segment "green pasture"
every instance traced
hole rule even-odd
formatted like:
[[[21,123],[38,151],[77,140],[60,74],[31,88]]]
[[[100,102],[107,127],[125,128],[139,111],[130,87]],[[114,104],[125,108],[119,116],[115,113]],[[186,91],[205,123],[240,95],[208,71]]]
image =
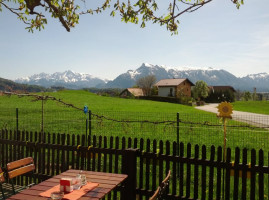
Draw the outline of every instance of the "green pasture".
[[[269,115],[269,101],[237,101],[233,103],[232,103],[234,110],[248,112],[256,113],[261,114],[265,114]]]
[[[39,95],[46,95],[53,96],[63,101],[81,109],[87,104],[92,113],[91,118],[91,135],[113,136],[150,139],[162,140],[177,141],[177,113],[179,113],[179,142],[203,145],[206,145],[209,149],[211,145],[219,146],[223,146],[223,132],[222,121],[213,114],[198,110],[193,107],[178,104],[132,99],[126,99],[114,97],[107,97],[101,96],[85,91],[66,91],[47,93],[39,93]],[[19,130],[35,131],[41,132],[42,128],[42,101],[35,101],[33,97],[0,96],[0,107],[1,111],[0,118],[0,129],[16,129],[16,108],[19,108],[18,117],[18,126]],[[82,112],[84,111],[65,106],[60,103],[55,101],[48,100],[44,102],[43,124],[44,132],[56,133],[79,134],[85,134],[89,124],[86,120],[90,117]],[[256,128],[247,124],[229,120],[227,130],[227,146],[232,148],[237,147],[250,149],[251,148],[269,150],[269,146],[267,142],[269,138],[268,131]],[[89,134],[89,128],[86,133]]]
[[[193,149],[196,143],[200,146],[205,144],[207,148],[207,159],[210,159],[210,145],[223,146],[223,128],[222,120],[218,118],[213,114],[198,110],[193,107],[176,104],[133,99],[125,99],[114,97],[108,97],[100,96],[84,91],[60,91],[62,92],[44,93],[44,95],[53,96],[63,101],[81,109],[87,104],[92,113],[91,127],[92,135],[101,136],[117,136],[121,139],[122,137],[131,138],[138,138],[138,143],[137,147],[140,148],[140,138],[144,138],[144,150],[146,147],[146,139],[151,139],[151,144],[150,149],[152,149],[152,141],[169,140],[170,142],[177,141],[177,113],[179,113],[179,141],[185,144],[191,143]],[[40,132],[42,124],[42,101],[37,101],[30,97],[24,97],[20,98],[16,96],[0,96],[0,129],[16,129],[16,107],[19,110],[18,114],[19,130],[35,131]],[[84,114],[82,110],[78,110],[70,107],[65,106],[58,102],[48,100],[44,102],[44,131],[52,133],[86,134],[86,119],[90,116]],[[269,139],[268,130],[261,129],[239,122],[229,119],[227,131],[227,147],[232,148],[232,160],[234,160],[234,151],[236,146],[241,149],[246,148],[249,150],[256,149],[257,155],[260,148],[264,149],[265,155],[264,162],[268,164],[268,158],[267,153],[269,149],[268,143]],[[248,162],[250,162],[250,150],[248,153]],[[247,186],[251,182],[247,180]],[[191,157],[194,157],[192,150]],[[266,182],[269,177],[266,176]],[[237,110],[236,105],[233,106]],[[88,135],[90,130],[87,130]],[[152,184],[150,179],[150,185]]]

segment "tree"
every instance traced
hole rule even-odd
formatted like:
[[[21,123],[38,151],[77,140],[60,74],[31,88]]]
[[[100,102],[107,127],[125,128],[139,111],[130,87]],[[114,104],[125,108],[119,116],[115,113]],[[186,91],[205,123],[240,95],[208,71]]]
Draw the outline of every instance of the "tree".
[[[244,97],[245,101],[249,101],[247,100],[251,99],[251,93],[249,91],[245,91],[247,92],[244,92]]]
[[[155,75],[150,75],[143,77],[139,78],[136,82],[137,85],[144,90],[146,96],[149,96],[150,94],[151,89],[155,82],[156,82],[156,78]]]
[[[79,16],[86,14],[98,14],[110,8],[110,15],[114,17],[116,13],[119,13],[122,21],[138,24],[138,22],[143,29],[146,25],[146,22],[158,23],[161,26],[165,25],[167,29],[173,33],[177,33],[179,23],[178,17],[184,14],[194,12],[214,0],[165,0],[166,8],[159,9],[159,5],[156,0],[139,0],[135,1],[119,0],[113,2],[110,0],[102,0],[102,5],[99,7],[91,8],[87,8],[87,0],[0,0],[0,12],[4,8],[16,15],[17,15],[20,20],[28,26],[25,28],[32,32],[35,29],[41,30],[47,22],[47,16],[51,15],[52,18],[58,18],[60,22],[68,32],[69,30],[77,24],[79,23]],[[231,0],[236,6],[238,8],[242,5],[244,0]],[[80,9],[80,6],[86,9]]]
[[[206,98],[208,95],[209,89],[206,82],[205,82],[201,80],[199,81],[197,81],[193,89],[193,92],[194,98],[198,99],[199,102],[201,98]]]

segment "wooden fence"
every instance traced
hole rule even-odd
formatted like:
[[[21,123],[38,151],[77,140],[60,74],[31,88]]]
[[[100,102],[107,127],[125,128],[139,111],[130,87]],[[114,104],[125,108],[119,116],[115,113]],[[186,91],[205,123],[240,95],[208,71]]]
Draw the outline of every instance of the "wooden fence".
[[[3,130],[0,133],[0,159],[1,167],[5,167],[8,162],[29,156],[33,157],[37,167],[35,176],[39,182],[67,170],[71,168],[77,169],[129,174],[125,187],[128,192],[128,198],[122,195],[123,187],[120,187],[110,195],[105,198],[110,199],[148,199],[154,192],[169,170],[171,170],[172,174],[169,187],[167,189],[168,194],[167,199],[268,199],[269,191],[269,170],[268,163],[264,163],[264,159],[268,161],[268,154],[264,155],[263,151],[250,150],[245,149],[241,150],[238,148],[232,150],[228,148],[226,160],[223,162],[223,151],[221,147],[213,147],[209,148],[180,143],[180,147],[175,143],[137,139],[113,137],[93,137],[92,146],[85,146],[86,142],[85,136],[64,134],[46,134],[27,132],[15,132]],[[29,180],[26,178],[17,180],[17,184],[24,184]]]

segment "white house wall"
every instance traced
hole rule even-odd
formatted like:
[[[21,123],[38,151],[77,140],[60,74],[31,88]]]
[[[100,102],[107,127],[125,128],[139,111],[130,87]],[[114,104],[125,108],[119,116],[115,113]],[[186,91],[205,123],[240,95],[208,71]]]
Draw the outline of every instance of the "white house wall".
[[[175,93],[175,88],[173,87],[159,87],[158,90],[158,96],[167,97],[170,95],[170,88],[172,88],[172,93],[174,97]]]

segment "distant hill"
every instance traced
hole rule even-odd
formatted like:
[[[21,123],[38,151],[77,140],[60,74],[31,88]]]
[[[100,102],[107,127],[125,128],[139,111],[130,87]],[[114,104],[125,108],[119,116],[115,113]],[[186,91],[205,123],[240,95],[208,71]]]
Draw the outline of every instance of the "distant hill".
[[[233,86],[236,90],[238,89],[242,91],[253,91],[253,88],[256,88],[257,92],[269,92],[269,73],[259,73],[245,76],[241,78],[235,76],[227,71],[222,69],[204,68],[188,68],[184,67],[174,68],[170,68],[163,66],[144,63],[140,67],[135,70],[129,70],[125,73],[121,74],[113,80],[109,81],[98,78],[91,75],[87,74],[76,73],[69,70],[64,72],[57,72],[53,74],[48,74],[42,73],[31,76],[26,78],[22,78],[15,80],[16,82],[30,84],[39,85],[44,87],[48,87],[55,86],[68,88],[72,89],[91,88],[126,88],[134,86],[139,78],[149,75],[155,75],[157,80],[171,78],[187,78],[194,83],[199,80],[203,80],[209,85],[219,86],[224,85],[228,85]]]
[[[34,85],[20,84],[6,79],[0,78],[0,90],[3,91],[16,91],[33,92],[37,92],[46,91],[46,88],[39,86]]]

